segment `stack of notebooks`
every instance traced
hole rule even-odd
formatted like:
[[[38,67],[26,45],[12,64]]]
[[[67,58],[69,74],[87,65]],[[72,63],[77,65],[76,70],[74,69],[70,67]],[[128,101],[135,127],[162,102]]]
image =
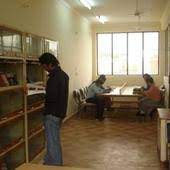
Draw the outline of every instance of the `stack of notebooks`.
[[[0,87],[4,87],[8,86],[17,85],[18,84],[16,76],[16,74],[9,72],[8,73],[0,72]]]

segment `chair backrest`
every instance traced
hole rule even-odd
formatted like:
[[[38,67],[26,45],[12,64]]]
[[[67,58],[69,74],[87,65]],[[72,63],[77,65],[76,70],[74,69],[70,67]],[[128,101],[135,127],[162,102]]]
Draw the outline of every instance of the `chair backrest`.
[[[86,98],[87,95],[87,88],[85,87],[83,88],[85,96]]]
[[[84,88],[81,88],[79,89],[81,98],[83,101],[86,97],[86,95],[84,89]]]
[[[75,101],[78,105],[82,103],[83,102],[81,98],[81,96],[79,90],[77,90],[77,89],[73,91],[73,97]]]
[[[87,95],[88,89],[87,85],[85,88],[86,95]]]
[[[163,107],[165,104],[165,95],[166,89],[162,89],[164,88],[160,89],[161,99],[160,103]]]

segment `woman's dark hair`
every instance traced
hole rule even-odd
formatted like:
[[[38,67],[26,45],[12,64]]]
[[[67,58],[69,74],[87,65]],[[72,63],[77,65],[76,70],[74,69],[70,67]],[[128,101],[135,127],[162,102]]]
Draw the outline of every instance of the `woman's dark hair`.
[[[105,79],[106,81],[106,76],[104,75],[100,75],[98,79],[96,80],[101,80]]]
[[[150,75],[146,73],[144,74],[143,75],[143,79],[144,77],[151,78],[152,78],[151,75]]]
[[[52,66],[58,66],[59,64],[59,62],[53,54],[49,53],[43,53],[39,58],[39,62],[42,64],[48,64],[46,65],[52,64]]]
[[[95,83],[97,83],[104,79],[106,80],[106,76],[104,75],[100,75],[99,77],[90,84],[90,86]]]
[[[106,76],[104,75],[100,75],[98,79],[94,81],[96,82],[94,83],[100,83],[102,81],[103,83],[103,79],[105,81],[106,80]]]
[[[150,79],[149,77],[147,81],[152,84],[154,83],[154,81],[152,77],[150,77]]]

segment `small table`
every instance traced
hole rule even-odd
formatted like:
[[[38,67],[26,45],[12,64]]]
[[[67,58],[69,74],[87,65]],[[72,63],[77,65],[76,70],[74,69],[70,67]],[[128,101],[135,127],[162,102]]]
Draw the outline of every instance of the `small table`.
[[[170,123],[170,109],[162,108],[157,109],[158,111],[158,121],[157,126],[158,130],[157,134],[158,133],[157,143],[159,155],[160,157],[160,161],[164,162],[168,160],[168,146],[167,148],[168,144],[167,131],[167,124]]]
[[[47,166],[39,164],[34,164],[26,163],[22,165],[19,167],[15,169],[18,170],[91,170],[93,169],[79,168],[72,167],[58,166]]]
[[[138,88],[138,86],[124,86],[126,87],[119,86],[121,87],[117,87],[113,89],[110,93],[104,93],[99,95],[105,97],[110,97],[112,100],[112,107],[115,108],[133,108],[138,109],[139,97],[142,95],[137,94],[133,94],[133,90],[134,88]]]

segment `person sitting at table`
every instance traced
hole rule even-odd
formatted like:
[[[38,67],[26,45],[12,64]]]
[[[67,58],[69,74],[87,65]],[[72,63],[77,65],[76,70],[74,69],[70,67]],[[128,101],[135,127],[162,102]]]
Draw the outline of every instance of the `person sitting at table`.
[[[145,73],[143,76],[143,77],[145,84],[145,85],[139,88],[134,88],[133,91],[134,94],[139,94],[143,91],[149,90],[150,86],[149,87],[148,81],[151,77],[152,78],[149,74]]]
[[[161,98],[161,94],[159,88],[156,86],[155,85],[154,81],[152,77],[151,77],[147,79],[147,83],[149,88],[150,89],[141,91],[141,95],[144,96],[140,99],[139,104],[140,115],[141,114],[149,114],[152,110],[153,112],[153,109],[157,108],[160,102]]]
[[[150,87],[148,83],[148,80],[152,78],[152,79],[154,78],[150,77],[152,76],[146,73],[143,75],[144,82],[145,80],[145,85],[141,87],[143,91],[149,90]]]
[[[98,95],[102,93],[110,92],[112,90],[108,88],[109,89],[104,88],[103,85],[105,83],[106,79],[105,75],[101,75],[97,80],[93,81],[91,85],[88,88],[86,100],[87,103],[92,103],[96,104],[97,112],[95,118],[99,120],[103,120],[104,119],[103,117],[104,109],[106,101],[103,97],[99,96]]]

